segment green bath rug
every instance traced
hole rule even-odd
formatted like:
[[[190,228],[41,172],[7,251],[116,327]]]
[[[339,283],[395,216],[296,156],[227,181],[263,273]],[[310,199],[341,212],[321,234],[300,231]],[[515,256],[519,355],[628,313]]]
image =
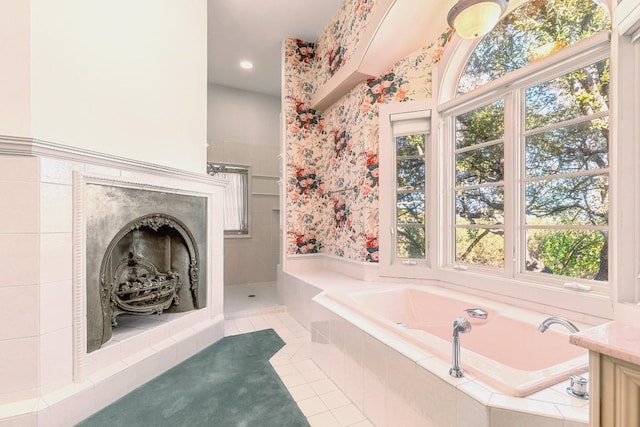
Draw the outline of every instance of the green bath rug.
[[[224,338],[140,387],[78,424],[81,427],[114,427],[118,426],[190,427],[201,426],[224,427],[309,427],[308,422],[268,361],[284,344],[283,340],[271,329]]]

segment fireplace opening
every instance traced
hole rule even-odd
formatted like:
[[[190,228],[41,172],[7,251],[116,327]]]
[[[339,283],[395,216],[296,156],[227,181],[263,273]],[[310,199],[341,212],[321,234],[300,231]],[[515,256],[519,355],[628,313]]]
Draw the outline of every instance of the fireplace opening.
[[[180,221],[165,214],[155,213],[135,220],[126,225],[116,236],[109,246],[105,255],[100,274],[104,305],[109,305],[111,327],[117,327],[117,317],[122,314],[145,315],[187,311],[200,308],[198,300],[198,253],[193,237]]]
[[[200,308],[198,296],[199,276],[199,259],[197,246],[189,230],[177,219],[163,213],[154,213],[131,221],[118,232],[109,245],[101,264],[100,275],[100,290],[102,310],[104,318],[105,336],[110,336],[110,329],[118,326],[117,317],[123,314],[142,315],[182,312]]]
[[[207,257],[207,199],[199,196],[88,183],[86,187],[87,200],[86,231],[87,256],[86,266],[87,352],[95,351],[110,340],[120,324],[119,319],[158,315],[169,313],[182,313],[203,308],[207,305],[206,261]]]

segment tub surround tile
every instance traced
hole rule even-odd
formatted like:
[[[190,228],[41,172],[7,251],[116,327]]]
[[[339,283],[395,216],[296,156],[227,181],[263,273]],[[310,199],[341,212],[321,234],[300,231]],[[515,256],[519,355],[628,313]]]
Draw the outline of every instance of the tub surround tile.
[[[464,392],[459,390],[456,394],[456,421],[455,426],[460,427],[484,427],[489,425],[489,409],[485,404],[474,399]]]
[[[459,385],[457,388],[468,395],[478,402],[482,403],[483,405],[488,406],[492,396],[496,391],[486,386],[475,381],[468,381]]]
[[[557,405],[574,407],[579,408],[587,408],[590,401],[577,398],[568,394],[566,390],[569,385],[569,381],[565,380],[558,384],[548,388],[527,396],[527,399],[548,402],[553,402]],[[588,377],[588,375],[584,375],[582,376]]]
[[[335,381],[359,410],[364,411],[364,391],[365,387],[364,378],[365,373],[362,363],[348,356],[344,358],[344,369],[339,381]]]
[[[315,331],[314,339],[322,342],[323,353],[318,364],[340,388],[351,401],[356,402],[362,395],[363,405],[360,409],[376,425],[392,425],[400,420],[402,427],[412,425],[412,416],[398,417],[398,411],[406,412],[406,408],[412,408],[419,420],[417,425],[449,425],[459,427],[487,427],[495,422],[506,426],[518,419],[515,425],[537,425],[542,420],[542,426],[552,426],[575,422],[579,424],[588,418],[588,403],[563,394],[567,380],[524,398],[506,396],[467,373],[460,379],[452,377],[448,374],[450,363],[416,348],[409,343],[399,343],[397,338],[365,321],[362,317],[332,302],[321,297],[313,302],[313,306],[319,305],[333,313],[331,324],[339,325],[337,337],[339,345]],[[349,337],[353,332],[357,337],[358,331],[362,334],[362,365],[355,364],[352,358],[346,357],[345,352],[355,340]],[[356,384],[349,390],[346,385],[353,376],[360,377],[356,366],[361,366],[364,384]],[[341,352],[347,368],[335,374],[341,355],[326,356],[328,347],[334,352]],[[508,307],[509,312],[519,314],[522,309],[515,307]],[[533,313],[525,313],[534,322],[540,319]],[[327,314],[322,310],[315,310],[325,318]],[[410,366],[414,366],[415,374],[412,379]],[[387,410],[379,410],[384,401]],[[332,335],[337,328],[331,328]]]
[[[589,417],[587,412],[580,408],[573,406],[568,406],[564,405],[556,404],[557,409],[559,410],[562,415],[565,422],[582,423],[586,427],[589,422]]]
[[[564,421],[561,419],[551,419],[534,415],[521,414],[517,412],[501,409],[491,408],[490,425],[493,427],[511,427],[515,426],[522,427],[564,427]]]
[[[541,415],[562,420],[561,414],[557,407],[553,403],[540,401],[529,399],[525,399],[494,393],[491,398],[490,405],[493,408],[511,410],[517,409],[519,411],[523,413],[535,415]]]
[[[418,393],[418,407],[424,417],[431,419],[435,425],[454,426],[456,421],[456,406],[457,402],[456,393],[456,389],[450,386],[447,382],[425,369],[418,369],[416,377],[420,386]]]
[[[400,396],[392,391],[387,392],[387,403],[388,425],[391,427],[399,426],[408,427],[422,427],[427,425],[424,420],[414,408],[411,404],[409,404],[405,398]]]

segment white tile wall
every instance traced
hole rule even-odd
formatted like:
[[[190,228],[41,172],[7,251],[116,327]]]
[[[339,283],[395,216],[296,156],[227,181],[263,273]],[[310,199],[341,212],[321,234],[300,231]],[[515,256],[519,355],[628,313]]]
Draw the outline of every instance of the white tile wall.
[[[39,194],[38,183],[29,181],[4,181],[0,180],[0,194],[2,194],[3,200],[2,209],[0,209],[0,233],[10,233],[14,234],[25,233],[35,233],[38,231],[39,201],[38,203]]]
[[[43,183],[40,186],[40,232],[45,233],[68,233],[72,232],[72,220],[73,210],[72,189],[70,185],[51,184]]]
[[[3,173],[0,177],[0,181],[23,181],[36,182],[38,178],[38,159],[34,156],[20,156],[4,155],[0,157],[0,169]]]
[[[40,261],[39,266],[40,270],[39,283],[67,281],[72,280],[72,233],[44,233],[40,235]]]
[[[40,381],[41,392],[44,394],[48,393],[73,382],[73,357],[72,328],[70,325],[65,328],[42,334],[39,339],[40,369]]]
[[[0,277],[0,287],[9,286],[34,285],[38,283],[39,277],[38,273],[39,255],[39,240],[37,234],[4,234],[0,233],[0,257],[8,268],[3,268]]]
[[[35,336],[32,337],[12,339],[0,341],[0,379],[0,406],[4,404],[24,399],[33,398],[38,387],[39,366],[38,353],[38,338]]]
[[[13,156],[1,155],[0,160],[0,192],[8,202],[0,211],[0,258],[8,267],[0,277],[0,301],[9,302],[0,312],[0,384],[0,426],[49,426],[72,425],[88,411],[94,411],[131,389],[215,341],[223,335],[222,313],[223,245],[212,243],[209,249],[211,289],[207,308],[191,314],[189,318],[153,332],[159,339],[152,347],[145,337],[152,332],[132,329],[137,335],[136,340],[125,334],[86,358],[85,373],[90,373],[83,383],[73,382],[73,256],[73,171],[88,171],[92,174],[119,177],[127,174],[127,179],[169,187],[173,185],[184,190],[211,192],[217,201],[221,199],[222,187],[213,188],[207,183],[140,169],[136,172],[129,164],[125,172],[118,166],[93,165],[75,161],[33,156]],[[211,242],[222,242],[221,209],[213,202],[212,209]],[[144,358],[145,364],[136,363]]]
[[[72,327],[72,284],[71,280],[63,280],[65,281],[44,283],[39,288],[39,294],[40,306],[39,321],[40,333],[46,334],[64,328]]]
[[[0,341],[26,337],[32,337],[38,335],[38,287],[34,285],[32,286],[0,287],[0,300],[2,303],[2,309],[0,309]]]

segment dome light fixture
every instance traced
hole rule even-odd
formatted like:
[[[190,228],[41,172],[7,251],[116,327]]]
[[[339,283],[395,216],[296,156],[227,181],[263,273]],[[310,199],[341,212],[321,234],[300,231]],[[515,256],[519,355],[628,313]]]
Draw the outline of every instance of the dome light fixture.
[[[253,68],[253,64],[252,62],[247,60],[244,60],[240,62],[240,67],[244,69],[248,70]]]
[[[447,17],[448,24],[463,38],[470,39],[483,36],[493,29],[506,9],[508,0],[459,0],[450,10]]]

